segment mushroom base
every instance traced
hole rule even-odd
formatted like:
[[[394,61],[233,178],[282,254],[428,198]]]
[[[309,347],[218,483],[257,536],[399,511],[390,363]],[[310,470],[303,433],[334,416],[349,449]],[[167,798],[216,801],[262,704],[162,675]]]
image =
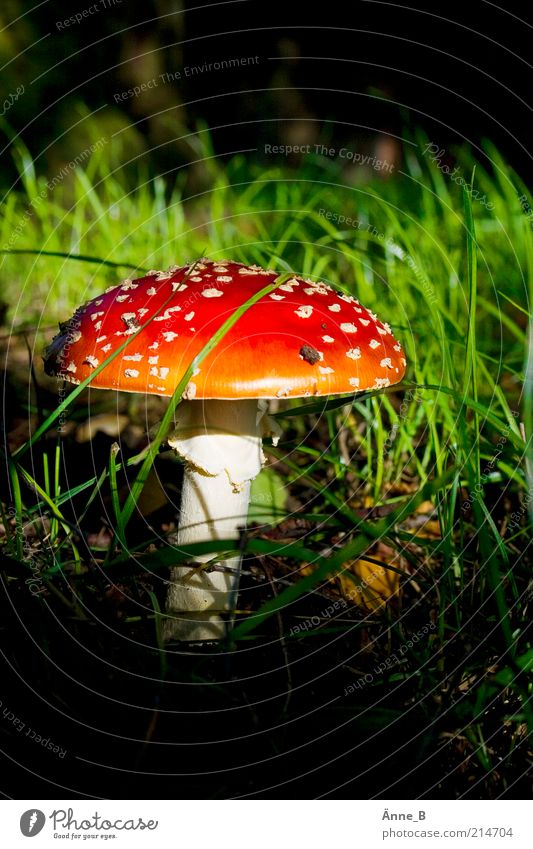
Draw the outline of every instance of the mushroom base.
[[[232,621],[238,590],[241,555],[220,561],[214,553],[204,555],[198,555],[193,563],[172,567],[166,605],[167,618],[164,624],[164,639],[192,642],[223,640]],[[233,490],[225,474],[210,478],[190,469],[185,469],[182,495],[182,523],[176,536],[176,546],[217,539],[238,539],[240,531],[246,524],[250,487],[250,482],[246,482],[238,493]]]
[[[251,482],[260,471],[263,462],[262,437],[265,432],[272,433],[273,427],[266,415],[266,404],[258,404],[257,400],[227,401],[214,399],[205,401],[185,401],[177,409],[176,431],[167,441],[185,461],[185,467],[179,527],[176,537],[177,545],[219,540],[236,540],[246,525]],[[216,554],[211,553],[195,557],[195,562],[172,567],[166,607],[167,618],[164,627],[164,639],[192,642],[224,639],[233,618],[238,590],[240,566],[240,554],[220,562]]]

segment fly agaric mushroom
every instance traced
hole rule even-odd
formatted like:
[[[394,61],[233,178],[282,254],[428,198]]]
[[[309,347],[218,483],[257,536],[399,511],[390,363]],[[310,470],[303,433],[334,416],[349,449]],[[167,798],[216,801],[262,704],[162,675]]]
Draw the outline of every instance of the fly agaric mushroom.
[[[176,430],[167,440],[185,462],[185,467],[177,544],[236,539],[246,522],[251,484],[263,465],[262,437],[269,434],[276,438],[279,432],[266,414],[267,399],[335,395],[385,387],[402,379],[407,361],[390,328],[352,297],[325,284],[294,275],[248,309],[202,362],[186,388],[176,414]],[[61,329],[44,355],[46,372],[77,384],[87,377],[131,335],[132,342],[93,378],[91,387],[170,396],[189,366],[222,324],[239,307],[277,277],[276,272],[231,261],[202,261],[126,281],[83,305]],[[193,642],[221,639],[234,611],[240,565],[240,556],[216,565],[216,555],[206,553],[192,563],[172,567],[167,602],[166,638]]]

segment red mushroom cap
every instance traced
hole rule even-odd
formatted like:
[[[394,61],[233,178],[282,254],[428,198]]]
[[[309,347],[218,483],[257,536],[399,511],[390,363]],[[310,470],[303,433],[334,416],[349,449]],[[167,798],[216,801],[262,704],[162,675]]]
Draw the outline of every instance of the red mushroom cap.
[[[186,389],[185,397],[228,399],[321,396],[380,388],[398,382],[404,375],[406,363],[402,349],[389,328],[351,296],[342,293],[325,284],[295,276],[249,308],[202,363]],[[192,361],[231,313],[278,276],[276,272],[229,261],[204,261],[126,281],[82,306],[59,332],[45,353],[46,372],[77,384],[87,377],[129,337],[138,334],[91,382],[92,387],[170,396]],[[143,330],[138,329],[154,315],[153,319]]]

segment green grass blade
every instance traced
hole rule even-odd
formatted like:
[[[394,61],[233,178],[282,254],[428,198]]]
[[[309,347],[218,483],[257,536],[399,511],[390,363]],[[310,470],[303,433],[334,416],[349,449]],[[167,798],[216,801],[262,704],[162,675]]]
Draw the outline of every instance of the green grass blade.
[[[408,515],[424,500],[445,487],[453,480],[454,469],[442,477],[429,483],[418,493],[409,499],[385,518],[373,524],[366,522],[361,524],[359,536],[328,559],[314,556],[314,562],[320,564],[313,573],[302,578],[263,605],[260,609],[234,628],[231,634],[232,639],[236,641],[247,635],[264,621],[294,601],[321,581],[341,569],[346,561],[359,558],[374,541],[384,538]]]
[[[205,358],[219,343],[243,314],[262,298],[274,291],[279,286],[292,277],[290,272],[277,277],[273,283],[266,286],[252,296],[229,317],[205,345],[186,370],[178,383],[170,400],[155,436],[151,441],[144,460],[130,491],[122,512],[122,522],[123,528],[127,525],[136,507],[137,502],[143,488],[160,446],[168,434],[170,426],[174,419],[175,411],[182,399],[183,393],[195,370]]]
[[[141,267],[136,264],[127,262],[117,262],[101,259],[103,258],[58,251],[36,250],[30,249],[10,249],[6,250],[0,250],[0,255],[28,255],[53,257],[111,267],[114,268],[131,268],[140,271],[144,271],[148,270]]]
[[[122,510],[120,504],[117,481],[117,456],[120,450],[118,443],[114,442],[110,449],[108,470],[111,496],[112,506],[116,521],[115,532],[116,537],[123,549],[127,550],[125,534],[125,529],[122,518]],[[109,546],[109,552],[112,552],[112,546]]]
[[[173,299],[175,293],[171,292],[168,297],[144,324],[138,328],[136,332],[128,337],[115,351],[94,369],[91,374],[77,385],[64,401],[55,409],[37,429],[28,441],[21,446],[14,452],[13,457],[19,458],[30,449],[53,424],[59,417],[81,393],[101,371],[119,355],[127,346],[132,345],[137,337]],[[186,275],[185,279],[193,273],[194,263]]]

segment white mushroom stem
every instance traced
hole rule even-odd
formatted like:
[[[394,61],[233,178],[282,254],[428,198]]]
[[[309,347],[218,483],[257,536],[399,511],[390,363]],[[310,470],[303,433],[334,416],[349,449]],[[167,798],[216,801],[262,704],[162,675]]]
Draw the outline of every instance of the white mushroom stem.
[[[266,402],[209,400],[183,402],[177,410],[176,432],[167,441],[186,462],[183,485],[179,528],[176,539],[177,546],[198,542],[238,539],[247,519],[251,482],[260,471],[263,463],[262,437],[277,428],[266,416]],[[166,605],[164,638],[192,642],[223,639],[234,614],[238,589],[241,556],[235,556],[219,562],[216,553],[197,555],[193,563],[172,567]]]

